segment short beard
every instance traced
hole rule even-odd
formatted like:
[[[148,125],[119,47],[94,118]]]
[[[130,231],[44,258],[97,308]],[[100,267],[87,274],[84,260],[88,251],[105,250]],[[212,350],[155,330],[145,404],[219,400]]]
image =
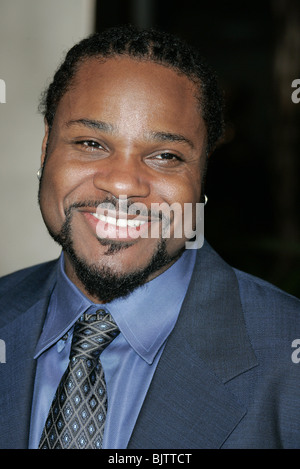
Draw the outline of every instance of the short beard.
[[[94,264],[89,265],[86,261],[82,259],[77,255],[73,245],[71,225],[72,213],[73,208],[80,206],[75,203],[66,213],[66,219],[59,233],[55,234],[48,229],[49,233],[56,242],[62,246],[63,250],[68,256],[74,268],[76,275],[88,293],[94,298],[103,303],[107,303],[117,298],[126,297],[137,288],[145,284],[152,275],[164,267],[170,264],[180,257],[185,248],[178,250],[175,254],[171,256],[167,253],[166,244],[166,239],[160,239],[155,252],[146,267],[137,269],[136,271],[129,273],[117,273],[107,266],[98,266]],[[104,239],[99,239],[99,243],[109,248],[104,255],[108,256],[125,249],[129,248],[134,243],[128,243]]]

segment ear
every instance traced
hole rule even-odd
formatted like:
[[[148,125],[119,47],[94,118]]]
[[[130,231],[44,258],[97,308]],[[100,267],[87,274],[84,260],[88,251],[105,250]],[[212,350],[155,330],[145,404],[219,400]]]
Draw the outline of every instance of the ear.
[[[45,131],[44,137],[42,143],[41,163],[41,167],[43,167],[45,160],[47,151],[47,147],[49,136],[49,127],[48,123],[46,119],[44,119]]]

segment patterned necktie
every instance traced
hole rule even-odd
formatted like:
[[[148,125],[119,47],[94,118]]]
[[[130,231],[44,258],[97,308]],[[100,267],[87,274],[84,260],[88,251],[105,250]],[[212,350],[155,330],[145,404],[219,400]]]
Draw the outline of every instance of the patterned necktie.
[[[99,310],[95,315],[86,313],[75,323],[71,348],[69,365],[60,382],[53,400],[40,441],[39,449],[101,449],[107,408],[107,398],[104,374],[99,357],[101,353],[117,335],[119,331],[111,316],[103,310]]]

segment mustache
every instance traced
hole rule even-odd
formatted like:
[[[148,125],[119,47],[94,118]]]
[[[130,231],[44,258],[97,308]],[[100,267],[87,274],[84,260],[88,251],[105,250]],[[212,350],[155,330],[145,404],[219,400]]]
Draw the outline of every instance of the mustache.
[[[66,218],[69,218],[74,210],[81,208],[94,208],[96,213],[98,207],[101,206],[102,209],[114,209],[117,213],[119,212],[123,214],[133,214],[129,211],[130,207],[134,208],[135,214],[141,216],[151,218],[149,219],[155,218],[161,221],[165,218],[163,213],[159,210],[153,210],[153,208],[149,208],[144,204],[140,202],[136,202],[126,198],[119,198],[112,196],[108,196],[102,199],[78,201],[72,203],[64,210]]]

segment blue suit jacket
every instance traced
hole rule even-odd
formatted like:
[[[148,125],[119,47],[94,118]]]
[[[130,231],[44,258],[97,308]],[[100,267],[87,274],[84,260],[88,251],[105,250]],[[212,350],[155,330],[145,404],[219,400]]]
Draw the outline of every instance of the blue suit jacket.
[[[263,281],[230,268],[207,244],[199,251],[191,283],[175,327],[168,340],[132,434],[128,447],[134,449],[250,448],[300,448],[300,365],[292,360],[292,342],[300,337],[300,301],[292,297]],[[0,364],[0,448],[27,448],[32,398],[36,365],[33,355],[41,331],[51,292],[54,286],[57,262],[53,261],[6,276],[0,282],[0,338],[6,342],[6,363]]]

